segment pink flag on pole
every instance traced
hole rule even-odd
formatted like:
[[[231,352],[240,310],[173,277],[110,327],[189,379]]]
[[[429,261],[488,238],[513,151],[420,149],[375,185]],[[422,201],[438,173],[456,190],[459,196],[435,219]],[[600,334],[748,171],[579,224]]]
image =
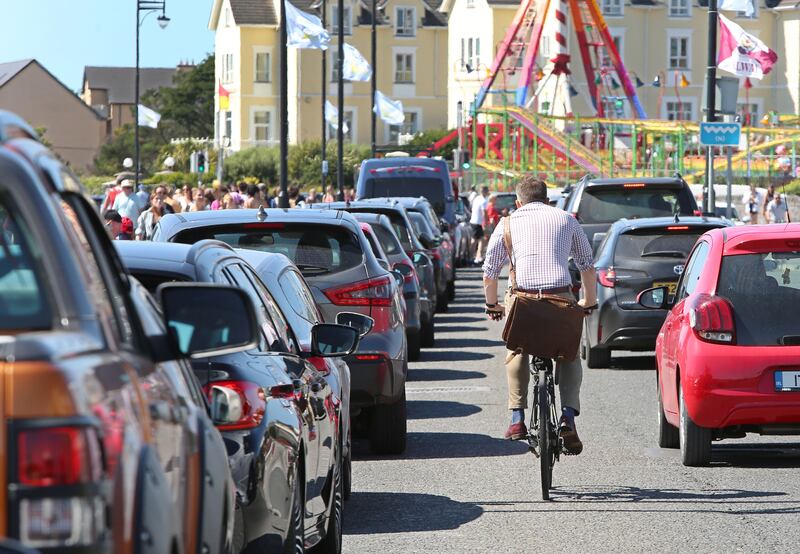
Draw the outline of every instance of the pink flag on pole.
[[[768,74],[778,58],[777,54],[756,37],[746,32],[738,25],[720,14],[719,16],[720,36],[718,55],[718,68],[739,76],[754,79],[762,79],[764,75]]]

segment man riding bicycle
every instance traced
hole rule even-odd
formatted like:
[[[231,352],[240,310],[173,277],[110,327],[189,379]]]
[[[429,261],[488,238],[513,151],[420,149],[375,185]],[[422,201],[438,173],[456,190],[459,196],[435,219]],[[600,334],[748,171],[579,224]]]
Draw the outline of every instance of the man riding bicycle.
[[[596,276],[592,261],[592,249],[585,234],[577,220],[562,210],[549,206],[545,182],[528,175],[520,181],[516,188],[516,211],[510,216],[501,220],[491,236],[483,267],[486,310],[489,319],[500,320],[504,317],[505,307],[497,302],[497,281],[502,268],[510,259],[503,238],[505,225],[510,222],[514,253],[517,285],[520,290],[572,298],[569,260],[571,256],[581,273],[583,298],[577,303],[583,308],[593,308],[596,304]],[[582,380],[582,365],[578,358],[570,361],[558,360],[559,384],[562,412],[559,424],[559,432],[564,442],[564,448],[571,454],[578,455],[583,448],[575,427],[575,418],[580,412],[580,388]],[[506,366],[508,386],[508,406],[511,411],[511,422],[505,436],[508,440],[526,439],[528,433],[524,420],[530,375],[528,355],[508,351]],[[508,306],[510,296],[507,290],[504,303]]]

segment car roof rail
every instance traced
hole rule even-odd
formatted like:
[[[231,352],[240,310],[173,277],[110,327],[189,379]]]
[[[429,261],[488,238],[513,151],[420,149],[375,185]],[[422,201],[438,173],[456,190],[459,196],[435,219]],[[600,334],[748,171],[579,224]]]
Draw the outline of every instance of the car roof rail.
[[[25,119],[10,111],[0,109],[0,143],[4,143],[12,139],[19,138],[27,138],[37,142],[41,142],[40,136],[36,131]]]
[[[223,248],[235,253],[235,251],[233,247],[226,243],[216,239],[203,239],[193,244],[187,255],[186,260],[187,263],[194,265],[198,257],[206,250],[213,248]]]

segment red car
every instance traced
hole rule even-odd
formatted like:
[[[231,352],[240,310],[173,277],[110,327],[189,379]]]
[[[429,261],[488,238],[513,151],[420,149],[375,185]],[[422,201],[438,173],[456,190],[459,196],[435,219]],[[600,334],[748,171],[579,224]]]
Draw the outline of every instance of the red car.
[[[658,442],[661,447],[680,448],[684,466],[705,466],[710,462],[712,440],[743,438],[747,432],[768,435],[800,434],[800,232],[800,224],[731,227],[710,231],[699,238],[690,255],[673,299],[665,287],[648,289],[639,294],[639,303],[648,308],[670,309],[656,341],[656,356],[658,375]]]

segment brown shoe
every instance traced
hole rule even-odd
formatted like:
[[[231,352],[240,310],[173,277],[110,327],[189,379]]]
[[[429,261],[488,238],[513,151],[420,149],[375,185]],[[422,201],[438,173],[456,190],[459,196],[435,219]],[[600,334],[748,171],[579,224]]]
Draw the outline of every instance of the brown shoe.
[[[566,418],[562,417],[560,421],[559,430],[559,434],[564,442],[564,447],[569,455],[577,455],[581,453],[583,449],[582,443],[576,431],[574,423],[570,425]]]
[[[521,440],[526,438],[528,434],[527,428],[523,422],[518,423],[512,423],[507,430],[505,434],[505,439],[510,440]]]

